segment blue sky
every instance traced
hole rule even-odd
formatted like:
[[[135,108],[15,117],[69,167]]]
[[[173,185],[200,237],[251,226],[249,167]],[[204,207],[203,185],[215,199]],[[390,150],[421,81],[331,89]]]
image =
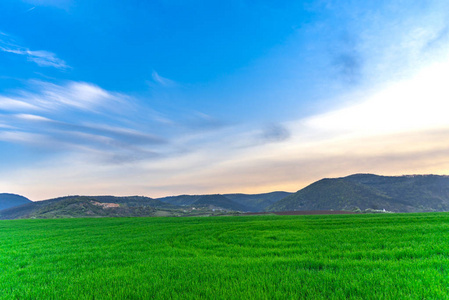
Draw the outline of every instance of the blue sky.
[[[34,200],[71,194],[145,195],[152,197],[187,193],[264,192],[279,190],[295,191],[322,177],[344,176],[358,171],[394,175],[421,173],[449,174],[447,105],[449,94],[444,78],[449,78],[449,3],[443,0],[419,1],[173,1],[169,0],[151,1],[3,0],[0,6],[0,190],[24,195]]]

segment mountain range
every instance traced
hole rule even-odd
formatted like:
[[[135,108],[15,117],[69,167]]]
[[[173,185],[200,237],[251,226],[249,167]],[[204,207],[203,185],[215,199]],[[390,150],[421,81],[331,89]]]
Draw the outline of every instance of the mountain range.
[[[370,174],[356,174],[338,178],[325,178],[315,182],[295,193],[277,192],[258,194],[226,194],[204,195],[185,195],[165,197],[156,199],[140,196],[121,197],[109,196],[70,196],[41,201],[33,202],[22,196],[11,194],[0,194],[0,219],[31,218],[84,217],[165,216],[217,215],[233,212],[252,212],[311,211],[339,210],[363,212],[375,211],[408,212],[449,211],[449,176],[427,175],[383,176]]]

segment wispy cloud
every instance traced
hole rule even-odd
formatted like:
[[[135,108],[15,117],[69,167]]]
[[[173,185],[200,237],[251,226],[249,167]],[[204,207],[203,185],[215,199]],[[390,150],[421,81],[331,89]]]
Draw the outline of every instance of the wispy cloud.
[[[11,111],[24,111],[22,110],[29,111],[40,110],[41,108],[35,105],[31,104],[26,101],[22,100],[14,99],[13,98],[0,96],[0,110]]]
[[[27,55],[28,60],[32,61],[40,66],[50,67],[54,67],[60,69],[65,69],[70,67],[66,64],[66,62],[58,58],[54,53],[46,51],[40,50],[42,51],[37,51],[25,50],[27,51],[20,53],[16,53],[19,54]]]
[[[34,6],[30,8],[24,13],[26,13],[30,12],[36,8],[35,6]]]
[[[0,109],[23,112],[36,110],[47,111],[54,111],[71,109],[94,112],[99,112],[102,110],[113,110],[117,108],[119,104],[124,104],[126,101],[126,96],[118,93],[109,92],[93,84],[84,82],[67,81],[63,84],[57,84],[36,80],[31,80],[27,89],[19,90],[7,96],[0,96]]]
[[[58,85],[50,83],[36,81],[33,83],[40,88],[40,97],[36,98],[36,101],[42,106],[50,109],[55,107],[62,106],[70,107],[85,110],[90,110],[107,105],[113,106],[115,102],[119,101],[119,96],[110,93],[93,84],[82,82],[68,82],[64,85]]]
[[[60,69],[65,69],[69,68],[65,61],[58,58],[54,53],[42,50],[38,51],[34,51],[27,49],[15,49],[2,46],[0,49],[1,51],[14,54],[26,56],[28,60],[35,63],[40,66],[49,67],[54,67]]]
[[[26,57],[28,61],[35,63],[40,66],[45,67],[53,67],[59,69],[66,69],[70,68],[65,61],[57,57],[57,55],[51,52],[43,50],[31,50],[25,47],[16,44],[12,38],[6,33],[1,33],[2,37],[0,37],[0,51],[13,54],[20,55]]]
[[[26,89],[18,90],[8,95],[0,95],[0,116],[4,124],[0,128],[0,140],[23,145],[32,149],[41,149],[46,152],[75,153],[83,153],[88,160],[102,162],[106,164],[129,163],[173,152],[173,147],[167,139],[159,135],[160,127],[162,123],[151,118],[151,111],[138,104],[136,100],[126,95],[115,92],[108,91],[90,83],[70,81],[60,84],[38,81],[30,81],[30,85]]]
[[[174,81],[170,79],[163,77],[153,70],[152,74],[152,78],[153,82],[164,87],[176,87],[178,84]]]
[[[46,145],[47,139],[45,135],[38,134],[34,133],[26,132],[15,130],[9,130],[5,131],[0,131],[0,140],[9,142],[26,144],[34,146],[38,145],[42,145],[42,146]]]

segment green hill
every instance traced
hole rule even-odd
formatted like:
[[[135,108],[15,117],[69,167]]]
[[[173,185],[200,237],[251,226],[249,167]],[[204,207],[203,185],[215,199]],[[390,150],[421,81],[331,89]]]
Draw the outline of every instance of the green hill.
[[[76,217],[126,217],[147,216],[158,215],[157,210],[168,210],[176,208],[175,206],[153,199],[146,197],[135,196],[127,197],[101,196],[68,196],[42,201],[38,201],[0,211],[0,219],[35,218],[53,218]]]
[[[371,209],[398,212],[443,211],[449,211],[449,177],[433,175],[389,176],[381,176],[369,174],[356,174],[347,177],[331,179],[322,179],[283,199],[268,207],[266,211],[309,210],[352,210],[358,208],[362,210]]]
[[[1,210],[22,205],[25,204],[33,202],[25,197],[19,195],[7,193],[0,193],[0,210]]]

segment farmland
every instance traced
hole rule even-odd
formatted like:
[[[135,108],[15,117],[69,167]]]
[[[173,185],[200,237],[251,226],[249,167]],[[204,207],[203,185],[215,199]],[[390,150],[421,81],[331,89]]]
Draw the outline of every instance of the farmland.
[[[102,218],[0,221],[0,299],[148,299],[178,299],[301,299],[306,298],[329,299],[400,299],[440,299],[449,297],[449,213],[423,213],[419,214],[378,214],[356,215],[210,217],[180,218]]]

